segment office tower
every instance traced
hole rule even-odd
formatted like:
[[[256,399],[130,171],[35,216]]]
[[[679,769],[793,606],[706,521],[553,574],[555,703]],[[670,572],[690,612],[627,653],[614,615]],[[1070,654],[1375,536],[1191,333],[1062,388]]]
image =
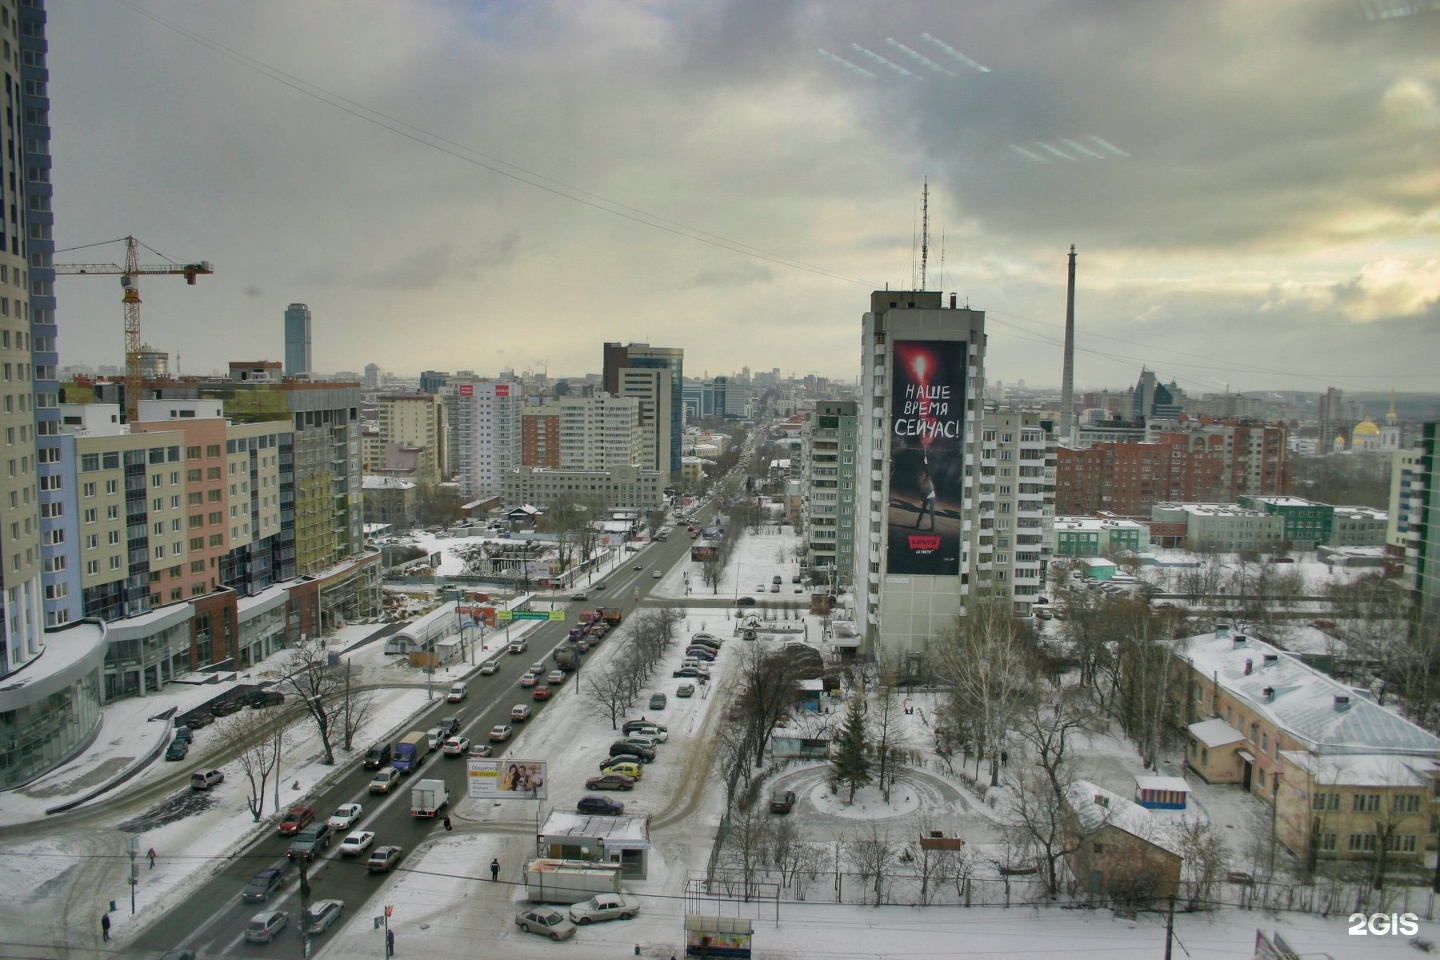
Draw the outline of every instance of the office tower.
[[[364,370],[363,383],[365,390],[375,390],[379,388],[380,380],[380,370],[377,364],[372,363],[365,366]]]
[[[674,479],[679,476],[684,422],[683,375],[683,349],[659,347],[641,343],[621,344],[607,341],[603,348],[603,382],[605,392],[621,396],[634,396],[642,401],[642,417],[653,429],[657,455],[655,467]],[[663,378],[633,376],[627,379],[626,370],[666,371],[667,376]]]
[[[854,401],[819,401],[806,418],[803,435],[801,481],[802,531],[806,554],[806,566],[813,583],[848,586],[853,573],[855,554],[855,522],[857,463],[858,404]]]
[[[312,372],[312,343],[311,312],[307,305],[302,303],[291,303],[285,311],[284,320],[285,351],[284,372],[287,377]]]
[[[979,520],[974,504],[974,471],[979,463],[980,395],[984,383],[985,313],[956,306],[953,294],[946,309],[940,293],[927,291],[875,291],[863,322],[863,351],[858,482],[864,486],[858,497],[856,524],[855,596],[864,649],[878,656],[918,656],[930,639],[962,612],[972,579],[968,541]]]

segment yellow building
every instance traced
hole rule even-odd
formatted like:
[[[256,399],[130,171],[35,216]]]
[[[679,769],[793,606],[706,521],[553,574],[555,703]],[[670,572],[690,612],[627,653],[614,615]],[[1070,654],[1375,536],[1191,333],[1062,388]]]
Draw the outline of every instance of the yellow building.
[[[1191,668],[1187,681],[1178,688],[1180,714],[1187,724],[1186,762],[1190,769],[1210,783],[1234,784],[1275,807],[1277,838],[1285,847],[1304,859],[1372,859],[1382,847],[1398,859],[1417,860],[1434,840],[1432,814],[1440,809],[1440,739],[1279,649],[1243,635],[1233,635],[1223,624],[1215,632],[1183,640],[1179,654]]]

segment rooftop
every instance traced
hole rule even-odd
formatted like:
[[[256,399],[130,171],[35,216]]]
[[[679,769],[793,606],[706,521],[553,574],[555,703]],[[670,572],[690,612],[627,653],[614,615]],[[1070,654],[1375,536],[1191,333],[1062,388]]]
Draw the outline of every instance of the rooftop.
[[[1272,645],[1240,635],[1218,635],[1220,631],[1190,637],[1180,644],[1179,652],[1205,679],[1215,678],[1228,693],[1247,704],[1250,711],[1267,719],[1280,729],[1307,744],[1311,752],[1322,754],[1390,753],[1440,757],[1440,739],[1431,734]]]

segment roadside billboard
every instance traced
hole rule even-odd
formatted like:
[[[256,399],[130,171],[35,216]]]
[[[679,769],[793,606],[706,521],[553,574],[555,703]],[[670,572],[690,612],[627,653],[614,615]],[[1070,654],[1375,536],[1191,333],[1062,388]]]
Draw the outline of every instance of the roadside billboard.
[[[545,761],[480,758],[472,758],[468,760],[467,779],[467,796],[472,799],[501,799],[508,798],[531,799],[547,799],[546,785],[547,773]]]
[[[924,576],[954,576],[959,574],[961,546],[968,342],[960,340],[896,340],[893,345],[892,388],[890,427],[891,465],[888,518],[887,573]]]

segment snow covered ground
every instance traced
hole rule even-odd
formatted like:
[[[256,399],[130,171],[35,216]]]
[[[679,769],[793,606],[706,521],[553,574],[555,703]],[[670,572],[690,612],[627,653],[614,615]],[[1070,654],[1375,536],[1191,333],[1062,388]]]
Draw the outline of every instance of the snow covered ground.
[[[635,791],[618,795],[629,813],[649,814],[653,848],[649,878],[627,885],[644,904],[638,919],[589,927],[562,946],[518,931],[512,921],[521,864],[534,854],[535,802],[459,800],[453,829],[408,854],[403,869],[382,882],[382,893],[315,944],[318,957],[383,956],[381,936],[369,922],[381,904],[393,904],[397,956],[445,960],[485,956],[525,958],[569,951],[596,958],[682,956],[686,882],[704,868],[722,811],[722,792],[703,758],[733,684],[738,648],[734,609],[691,608],[681,633],[708,631],[728,640],[710,683],[690,699],[675,699],[670,663],[661,666],[645,690],[672,694],[665,711],[634,710],[667,725],[671,736]],[[166,822],[156,798],[145,798],[145,772],[86,807],[95,814],[91,828],[20,835],[17,826],[44,819],[43,809],[138,764],[169,724],[147,720],[172,705],[183,709],[214,696],[222,687],[171,685],[162,694],[109,707],[101,733],[87,755],[22,791],[0,796],[0,904],[0,942],[34,941],[55,932],[35,904],[86,896],[121,899],[111,947],[120,951],[145,921],[178,904],[207,877],[214,862],[240,850],[271,824],[252,824],[239,771],[225,767],[229,779]],[[757,958],[964,957],[1100,960],[1163,955],[1163,917],[1118,920],[1108,911],[1060,908],[867,907],[818,902],[835,897],[823,877],[806,902],[707,901],[703,912],[753,918]],[[938,762],[933,752],[933,695],[919,694],[902,715],[902,736],[925,762],[887,804],[871,789],[846,804],[829,792],[823,764],[799,763],[783,768],[773,781],[800,793],[796,814],[823,835],[838,837],[860,824],[879,819],[907,836],[927,818],[982,845],[997,840],[996,809]],[[1177,958],[1249,958],[1257,929],[1278,930],[1303,956],[1365,959],[1415,955],[1403,936],[1348,936],[1345,919],[1226,911],[1176,917]],[[560,686],[552,703],[517,735],[511,754],[550,761],[550,797],[537,813],[570,807],[614,736],[610,722],[590,709],[581,680]],[[356,747],[397,735],[426,701],[425,677],[383,655],[381,641],[363,642],[376,626],[348,627],[335,642],[364,682],[385,683]],[[782,600],[802,600],[793,593],[793,532],[783,527],[774,535],[744,536],[717,595],[748,593],[782,575]],[[344,755],[336,768],[321,764],[317,740],[303,726],[282,767],[280,803],[288,808],[358,758]],[[1139,767],[1132,750],[1113,737],[1099,736],[1085,745],[1083,775],[1125,796]],[[1235,791],[1195,784],[1196,806],[1218,824],[1244,831],[1255,815],[1250,800]],[[135,919],[124,909],[125,837],[131,833],[160,854],[155,870],[140,870]],[[681,561],[658,582],[659,596],[682,600],[688,574],[699,599],[709,594],[689,561]],[[199,732],[193,757],[220,751],[228,717]],[[793,639],[819,644],[821,620],[792,610]],[[624,642],[623,627],[586,659],[585,670],[605,663]],[[800,729],[832,723],[838,710],[796,719]],[[492,884],[484,867],[495,856],[504,866],[500,882]],[[1440,942],[1440,924],[1421,923],[1421,935]],[[436,697],[449,685],[447,675],[432,679]],[[249,681],[279,669],[261,664]],[[88,934],[73,938],[81,946],[98,946]],[[96,909],[86,905],[87,926]]]

